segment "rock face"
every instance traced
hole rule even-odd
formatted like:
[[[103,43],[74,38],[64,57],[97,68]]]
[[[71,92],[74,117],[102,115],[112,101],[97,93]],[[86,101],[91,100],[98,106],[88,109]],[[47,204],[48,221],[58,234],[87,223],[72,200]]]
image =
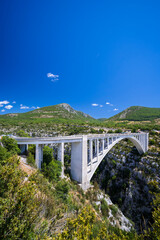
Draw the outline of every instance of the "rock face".
[[[72,108],[69,104],[64,103],[60,104],[57,105],[63,108],[69,112],[72,113],[77,114],[77,111]]]
[[[128,232],[135,227],[133,225],[129,219],[125,217],[121,210],[118,209],[117,206],[114,205],[110,199],[109,196],[101,192],[97,196],[97,201],[94,203],[99,207],[99,211],[101,211],[103,201],[105,201],[107,203],[108,207],[108,219],[111,225],[113,226],[117,226],[119,228]]]
[[[149,181],[156,179],[157,182],[157,177],[160,173],[160,170],[155,163],[155,159],[151,160],[148,156],[144,157],[140,156],[134,147],[128,147],[122,142],[110,152],[102,162],[93,178],[93,181],[97,181],[101,189],[105,191],[110,197],[113,203],[118,205],[118,207],[122,210],[123,214],[134,222],[136,230],[140,233],[143,228],[144,230],[145,226],[149,226],[152,222],[152,218],[151,213],[152,209],[151,205],[152,201],[152,196],[150,192]]]

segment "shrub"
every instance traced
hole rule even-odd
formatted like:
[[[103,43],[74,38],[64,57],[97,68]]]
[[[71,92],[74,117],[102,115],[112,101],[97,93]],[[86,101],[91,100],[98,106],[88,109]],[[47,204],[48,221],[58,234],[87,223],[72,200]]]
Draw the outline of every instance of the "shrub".
[[[56,192],[59,198],[63,199],[61,200],[66,200],[68,195],[69,190],[70,188],[68,183],[63,179],[61,180],[57,183],[57,184],[55,188],[56,190]]]
[[[106,199],[102,199],[101,204],[101,210],[102,214],[104,217],[108,217],[109,213],[109,208],[108,203],[104,200]]]
[[[32,166],[35,167],[36,165],[35,164],[35,160],[33,154],[30,152],[29,151],[27,158],[27,163]]]
[[[43,151],[43,163],[46,163],[47,166],[53,159],[53,149],[48,146],[44,146]]]
[[[116,131],[115,129],[115,133],[122,133],[122,130],[121,129],[117,129]]]
[[[46,163],[42,163],[42,169],[44,176],[48,178],[50,182],[51,181],[55,181],[59,179],[61,172],[61,162],[53,159],[52,160],[48,165]]]
[[[118,212],[118,208],[114,205],[113,204],[109,206],[111,210],[114,217],[115,217]]]

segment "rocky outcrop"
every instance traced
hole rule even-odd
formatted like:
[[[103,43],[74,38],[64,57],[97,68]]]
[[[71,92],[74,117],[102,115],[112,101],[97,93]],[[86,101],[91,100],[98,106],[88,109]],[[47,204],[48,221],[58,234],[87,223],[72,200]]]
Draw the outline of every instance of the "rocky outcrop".
[[[144,226],[149,226],[152,221],[152,217],[151,213],[152,209],[151,202],[152,204],[152,194],[150,193],[149,182],[155,179],[156,181],[160,173],[159,165],[157,161],[146,156],[144,157],[139,155],[135,148],[126,147],[121,143],[111,151],[101,163],[97,172],[94,176],[93,180],[98,182],[100,188],[105,190],[105,191],[110,197],[114,204],[117,204],[122,211],[125,216],[126,216],[134,222],[137,232],[142,232],[140,231],[146,227]]]

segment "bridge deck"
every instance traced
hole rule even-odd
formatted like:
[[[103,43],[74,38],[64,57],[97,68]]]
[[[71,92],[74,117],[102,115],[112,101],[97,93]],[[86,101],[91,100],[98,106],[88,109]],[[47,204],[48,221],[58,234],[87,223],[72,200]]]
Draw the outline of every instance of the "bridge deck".
[[[65,142],[63,143],[76,142],[81,142],[83,138],[83,136],[87,136],[87,140],[96,139],[102,139],[112,137],[135,137],[146,133],[120,133],[118,134],[97,134],[79,135],[66,136],[52,137],[30,137],[32,138],[24,137],[14,137],[15,140],[17,140],[18,144],[41,144],[46,143],[46,144],[54,143],[58,143]]]

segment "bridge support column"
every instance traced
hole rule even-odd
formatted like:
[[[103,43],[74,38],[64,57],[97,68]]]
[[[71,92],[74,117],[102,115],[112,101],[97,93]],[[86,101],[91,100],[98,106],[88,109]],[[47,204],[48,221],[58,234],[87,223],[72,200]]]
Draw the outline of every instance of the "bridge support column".
[[[99,149],[99,139],[96,140],[97,144],[97,150],[96,148],[97,156],[97,160],[98,162]]]
[[[38,169],[41,169],[41,163],[43,160],[43,145],[41,144],[36,144],[36,150],[35,157],[36,165]]]
[[[93,143],[92,138],[89,142],[89,157],[91,164],[92,167],[93,152]]]
[[[102,139],[102,153],[104,150],[104,139]]]
[[[83,136],[81,142],[78,142],[72,143],[71,152],[71,175],[73,179],[80,183],[81,183],[82,189],[86,190],[88,186],[87,177],[87,136]]]
[[[95,138],[94,143],[94,158],[97,154],[97,142]]]
[[[58,159],[61,163],[62,170],[61,174],[61,178],[64,178],[64,143],[62,142],[63,143],[59,143],[58,146]]]
[[[145,136],[145,151],[148,151],[149,138],[149,134],[148,132]]]

